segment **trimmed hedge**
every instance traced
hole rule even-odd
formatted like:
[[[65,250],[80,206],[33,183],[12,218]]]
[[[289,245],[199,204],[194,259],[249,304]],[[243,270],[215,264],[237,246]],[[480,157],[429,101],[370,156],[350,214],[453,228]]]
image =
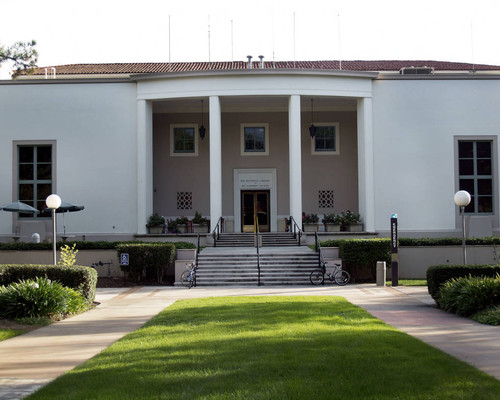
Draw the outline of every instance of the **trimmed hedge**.
[[[74,289],[83,295],[90,305],[95,300],[97,281],[97,271],[93,268],[82,266],[75,266],[67,267],[55,265],[29,265],[9,264],[7,265],[0,265],[0,285],[6,286],[14,282],[18,282],[22,280],[35,279],[39,277],[49,278],[52,281],[56,281],[67,287]]]
[[[390,265],[391,258],[390,247],[390,238],[382,238],[380,239],[357,239],[341,240],[339,244],[340,255],[348,271],[353,277],[354,281],[374,281],[376,277],[376,263],[379,261],[384,261]]]
[[[116,242],[100,241],[61,241],[56,243],[57,249],[59,249],[63,246],[68,245],[72,247],[75,243],[78,250],[112,250],[117,249],[118,246],[125,244],[151,243],[153,242],[129,241]],[[52,250],[52,243],[17,242],[11,243],[0,243],[0,250],[13,250],[18,251],[41,250]],[[159,242],[162,243],[170,243],[174,244],[176,248],[187,249],[192,249],[197,247],[194,243],[181,241],[179,242]]]
[[[471,276],[472,277],[495,277],[500,271],[500,265],[436,265],[428,268],[426,275],[427,276],[428,292],[439,305],[439,292],[441,287],[448,281],[453,278],[458,278]]]
[[[144,276],[150,278],[155,277],[158,283],[162,283],[164,274],[169,265],[174,261],[176,248],[174,243],[156,242],[144,242],[138,243],[122,244],[117,247],[118,259],[121,253],[125,253],[129,254],[129,265],[122,265],[121,268],[127,275],[129,279],[135,282],[139,282]]]

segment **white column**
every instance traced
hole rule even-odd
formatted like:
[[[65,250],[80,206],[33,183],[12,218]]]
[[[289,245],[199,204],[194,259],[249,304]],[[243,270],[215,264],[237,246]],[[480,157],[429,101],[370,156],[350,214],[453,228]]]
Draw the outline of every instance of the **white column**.
[[[364,223],[364,230],[369,231],[375,231],[375,211],[374,156],[373,133],[372,110],[372,98],[360,98],[357,102],[358,148],[358,181],[359,211]]]
[[[137,234],[146,234],[146,225],[148,217],[152,214],[153,210],[153,150],[152,141],[153,137],[152,116],[152,103],[144,100],[138,100],[137,105]]]
[[[219,219],[222,215],[222,162],[221,139],[221,115],[220,100],[218,96],[211,96],[209,99],[209,116],[210,166],[210,211],[211,231],[214,229]]]
[[[290,197],[290,214],[295,220],[297,224],[301,227],[302,221],[302,186],[301,163],[301,130],[300,97],[299,95],[292,95],[289,99],[289,107],[288,111],[289,125],[289,167],[290,189],[289,193]]]

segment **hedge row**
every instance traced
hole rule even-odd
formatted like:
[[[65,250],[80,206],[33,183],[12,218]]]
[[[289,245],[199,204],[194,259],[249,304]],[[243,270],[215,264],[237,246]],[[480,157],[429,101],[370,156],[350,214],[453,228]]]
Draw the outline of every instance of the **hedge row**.
[[[162,283],[164,274],[169,265],[174,261],[176,249],[175,243],[151,243],[143,242],[141,243],[136,243],[122,244],[117,247],[118,258],[120,258],[120,254],[125,253],[129,254],[129,265],[122,265],[121,268],[127,275],[130,280],[137,282],[141,281],[144,277],[149,278],[155,278],[158,283]]]
[[[119,246],[126,244],[151,243],[153,242],[127,241],[116,242],[100,241],[68,241],[66,242],[62,241],[55,244],[59,250],[63,246],[67,245],[71,246],[75,243],[78,250],[115,250]],[[52,250],[52,243],[17,242],[11,243],[0,243],[0,250],[16,250],[20,251],[35,250]],[[195,244],[188,242],[168,242],[173,244],[176,249],[192,249],[197,248]],[[166,242],[160,242],[163,243],[168,243]]]
[[[76,290],[83,295],[88,303],[92,303],[95,299],[97,280],[97,271],[93,268],[82,266],[77,266],[67,267],[56,265],[27,265],[10,264],[6,265],[0,265],[0,286],[6,286],[14,282],[19,282],[20,280],[33,279],[40,277],[44,277],[53,281],[57,281],[63,285]]]
[[[339,247],[340,256],[343,261],[345,269],[352,275],[353,280],[358,282],[365,281],[371,281],[375,280],[376,274],[376,263],[379,261],[384,261],[390,265],[391,258],[390,247],[390,238],[381,238],[379,239],[351,239],[333,240],[321,241],[321,247]]]
[[[448,281],[453,278],[470,277],[494,277],[500,273],[500,265],[435,265],[437,266],[432,266],[427,269],[427,276],[428,292],[439,305],[439,296],[440,288]]]

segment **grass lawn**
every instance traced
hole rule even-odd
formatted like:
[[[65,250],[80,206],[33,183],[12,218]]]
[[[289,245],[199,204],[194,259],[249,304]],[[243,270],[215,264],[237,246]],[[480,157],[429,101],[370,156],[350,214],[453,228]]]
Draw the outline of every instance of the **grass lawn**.
[[[179,301],[165,310],[140,329],[128,335],[97,356],[32,395],[28,399],[121,399],[305,399],[309,400],[334,399],[392,400],[397,399],[500,399],[500,382],[473,368],[377,320],[361,309],[338,297],[274,297],[225,297]]]
[[[19,335],[23,333],[25,333],[25,331],[18,330],[12,329],[0,329],[0,341],[2,341]]]
[[[427,286],[427,280],[425,279],[399,279],[398,282],[399,286]],[[392,285],[392,280],[389,280],[385,283],[388,285]]]

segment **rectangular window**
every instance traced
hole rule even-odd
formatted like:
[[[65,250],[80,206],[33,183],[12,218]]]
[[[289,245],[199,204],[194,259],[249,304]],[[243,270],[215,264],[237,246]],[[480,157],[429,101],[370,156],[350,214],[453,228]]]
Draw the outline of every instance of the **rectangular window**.
[[[171,125],[170,136],[170,152],[171,156],[198,156],[198,138],[197,136],[198,128],[196,124],[178,124],[176,125]]]
[[[18,171],[18,197],[20,201],[36,208],[41,211],[46,208],[45,203],[46,198],[52,193],[52,145],[20,145],[17,147]],[[20,213],[19,217],[33,217],[33,215]]]
[[[470,140],[459,140],[458,146],[459,189],[468,191],[471,196],[471,203],[465,209],[466,213],[480,214],[493,213],[493,154],[492,141],[486,140],[468,141]]]
[[[313,155],[335,155],[339,154],[339,123],[315,123],[314,125],[316,129],[314,138],[311,139],[311,151]]]
[[[254,124],[241,124],[241,155],[269,155],[269,129],[268,124],[264,123],[258,123]]]

